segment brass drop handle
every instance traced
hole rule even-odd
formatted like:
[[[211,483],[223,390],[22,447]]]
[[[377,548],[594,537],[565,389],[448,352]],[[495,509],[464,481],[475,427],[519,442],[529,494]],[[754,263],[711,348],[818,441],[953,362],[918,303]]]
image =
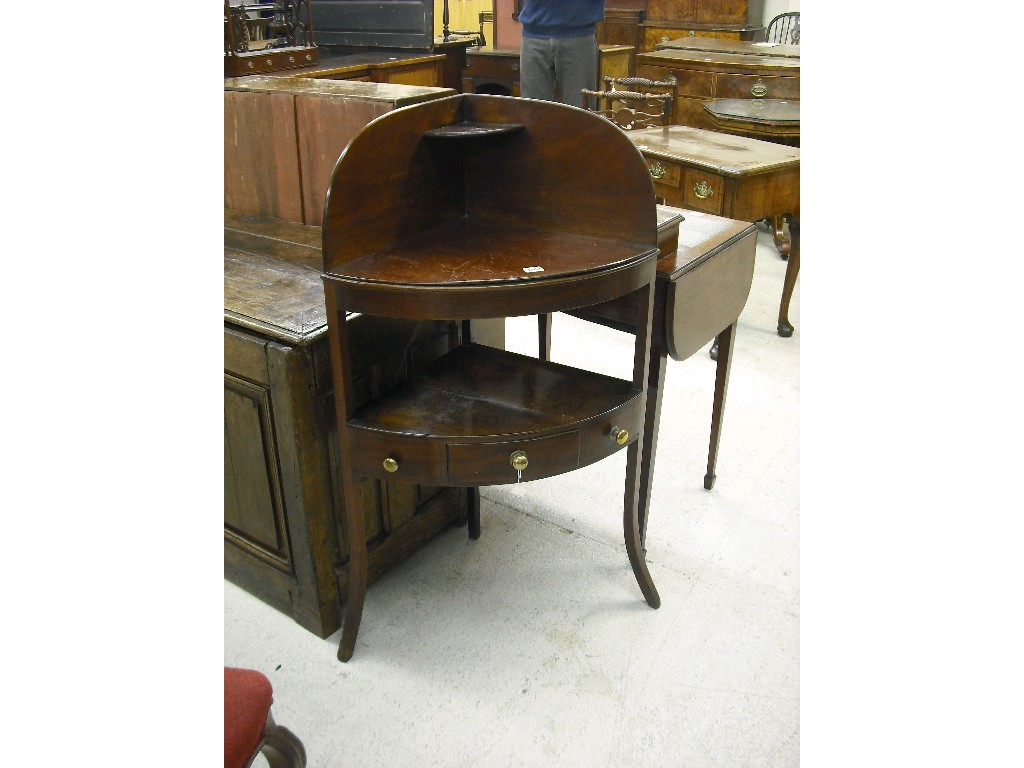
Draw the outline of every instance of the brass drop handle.
[[[528,465],[528,458],[526,453],[520,449],[511,454],[510,459],[510,464],[518,473],[525,469]]]
[[[753,97],[760,98],[767,96],[768,92],[768,87],[759,80],[756,84],[751,87],[750,92]]]
[[[398,461],[391,457],[386,457],[383,462],[383,466],[386,471],[390,473],[393,473],[397,471],[399,467]]]
[[[655,161],[649,165],[649,168],[652,178],[656,180],[664,177],[666,173],[665,168],[660,163]]]
[[[703,180],[694,186],[693,190],[696,196],[701,199],[705,199],[709,198],[714,194],[714,190]]]
[[[612,439],[619,445],[623,445],[628,441],[630,436],[628,431],[613,425],[608,436]]]

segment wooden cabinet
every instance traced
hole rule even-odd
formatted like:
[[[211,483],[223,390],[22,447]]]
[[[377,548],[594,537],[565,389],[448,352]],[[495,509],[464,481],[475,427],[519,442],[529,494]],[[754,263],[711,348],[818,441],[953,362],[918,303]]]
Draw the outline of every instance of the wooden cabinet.
[[[408,52],[373,51],[334,53],[328,48],[322,48],[320,63],[316,66],[290,74],[294,77],[314,78],[328,80],[348,80],[377,83],[384,83],[431,87],[441,87],[445,85],[445,70],[448,58],[445,53],[425,54],[412,54]]]
[[[655,50],[660,43],[676,38],[690,36],[739,40],[751,40],[763,28],[763,0],[648,0],[645,21],[640,25],[642,37],[640,50],[645,51]]]
[[[307,224],[320,221],[331,171],[347,142],[374,118],[396,108],[454,93],[446,89],[270,76],[225,79],[224,140],[225,252],[224,395],[224,524],[226,577],[291,616],[305,628],[325,638],[340,626],[341,604],[347,592],[349,545],[340,518],[337,435],[321,271],[321,230]],[[464,490],[374,481],[361,482],[357,494],[364,517],[369,574],[372,579],[465,514],[468,494]],[[413,367],[444,353],[458,340],[458,330],[450,322],[389,322],[360,317],[351,320],[359,399],[399,382]]]
[[[695,43],[692,48],[670,48],[637,54],[637,75],[659,81],[671,81],[674,95],[672,123],[710,130],[716,127],[703,107],[704,101],[736,98],[785,99],[798,100],[800,92],[800,59],[798,55],[764,55],[764,50],[749,43],[733,43],[726,47],[710,40],[707,44]]]
[[[599,44],[610,45],[624,45],[633,47],[636,52],[642,50],[642,38],[640,28],[640,24],[644,16],[644,11],[639,9],[631,9],[605,8],[605,19],[597,25],[596,34]]]
[[[349,546],[341,520],[337,433],[320,262],[320,228],[227,213],[225,230],[224,429],[225,466],[224,503],[226,576],[323,638],[340,627],[341,603],[347,593]],[[371,580],[449,525],[465,519],[466,490],[363,479],[357,492],[369,551],[369,571]],[[355,398],[360,404],[399,384],[411,369],[439,357],[458,343],[458,328],[447,322],[388,321],[363,316],[349,319],[355,365]]]

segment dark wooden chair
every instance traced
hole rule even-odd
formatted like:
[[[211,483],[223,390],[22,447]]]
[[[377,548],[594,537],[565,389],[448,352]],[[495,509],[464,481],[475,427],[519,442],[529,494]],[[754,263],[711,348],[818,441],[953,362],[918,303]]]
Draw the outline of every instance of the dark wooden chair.
[[[774,17],[766,28],[765,37],[765,42],[793,45],[800,45],[800,12],[785,12]]]
[[[494,20],[494,13],[492,12],[481,11],[479,14],[479,45],[482,47],[487,45],[484,29],[484,24],[491,24],[493,30]]]
[[[300,740],[287,729],[275,723],[271,713],[273,691],[269,679],[259,671],[224,667],[224,768],[249,768],[259,753],[263,754],[271,768],[304,768],[306,761],[305,750]]]

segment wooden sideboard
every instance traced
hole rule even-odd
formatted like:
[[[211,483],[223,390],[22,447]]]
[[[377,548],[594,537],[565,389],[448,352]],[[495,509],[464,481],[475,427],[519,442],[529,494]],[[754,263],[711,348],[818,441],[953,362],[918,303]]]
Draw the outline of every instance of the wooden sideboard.
[[[292,77],[312,78],[334,80],[349,80],[431,87],[443,87],[447,57],[445,53],[416,53],[381,50],[350,52],[332,52],[321,47],[319,64],[287,74]]]
[[[341,521],[337,437],[321,270],[321,228],[229,212],[225,214],[224,434],[225,438],[225,576],[323,638],[339,629],[348,576],[349,544]],[[465,520],[467,503],[465,490],[363,480],[355,496],[360,502],[369,550],[369,573],[372,580],[448,526]],[[412,360],[424,365],[458,344],[458,330],[453,323],[390,321],[361,316],[350,319],[357,401],[365,401],[404,380]]]
[[[800,58],[788,55],[763,55],[765,49],[750,43],[741,43],[749,53],[724,52],[700,45],[693,48],[673,48],[637,54],[637,75],[657,81],[672,81],[674,97],[672,123],[710,130],[715,127],[703,108],[703,102],[716,99],[748,99],[753,98],[798,100],[800,93]]]
[[[466,67],[464,72],[462,92],[514,96],[520,96],[519,77],[520,49],[485,47],[467,50]],[[616,45],[600,45],[598,68],[596,83],[600,83],[605,76],[616,77],[626,77],[631,75],[635,67],[635,50],[632,46]]]
[[[789,217],[792,242],[787,244],[781,231],[776,232],[777,244],[789,257],[777,325],[778,334],[787,338],[794,332],[788,318],[789,303],[799,269],[799,232],[800,150],[786,145],[678,125],[626,132],[647,160],[656,193],[669,205],[692,209],[749,222],[785,215]]]
[[[763,20],[763,0],[648,0],[645,20],[640,24],[641,30],[643,51],[654,50],[660,43],[685,36],[739,40],[751,40],[764,29]]]

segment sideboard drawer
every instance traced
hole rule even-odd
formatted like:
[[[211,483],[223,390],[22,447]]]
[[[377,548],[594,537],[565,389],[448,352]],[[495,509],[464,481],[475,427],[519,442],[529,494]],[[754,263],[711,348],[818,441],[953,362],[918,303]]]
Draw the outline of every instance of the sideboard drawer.
[[[682,185],[683,199],[683,206],[719,215],[722,211],[725,185],[724,178],[700,169],[686,168]]]
[[[453,443],[448,445],[448,483],[454,485],[489,485],[517,482],[518,474],[512,463],[513,456],[520,452],[525,455],[527,465],[522,471],[522,478],[527,480],[555,475],[576,469],[579,465],[580,435],[577,430],[537,439],[488,443]]]
[[[715,89],[715,73],[704,71],[659,67],[647,65],[637,65],[637,75],[656,81],[663,81],[667,76],[675,79],[674,91],[677,96],[693,96],[703,98],[714,98]]]
[[[782,77],[730,74],[722,74],[718,76],[715,98],[740,98],[747,99],[752,98],[799,99],[799,77]]]
[[[663,160],[647,158],[648,166],[653,180],[655,184],[663,184],[675,188],[679,187],[682,175],[680,166]]]

